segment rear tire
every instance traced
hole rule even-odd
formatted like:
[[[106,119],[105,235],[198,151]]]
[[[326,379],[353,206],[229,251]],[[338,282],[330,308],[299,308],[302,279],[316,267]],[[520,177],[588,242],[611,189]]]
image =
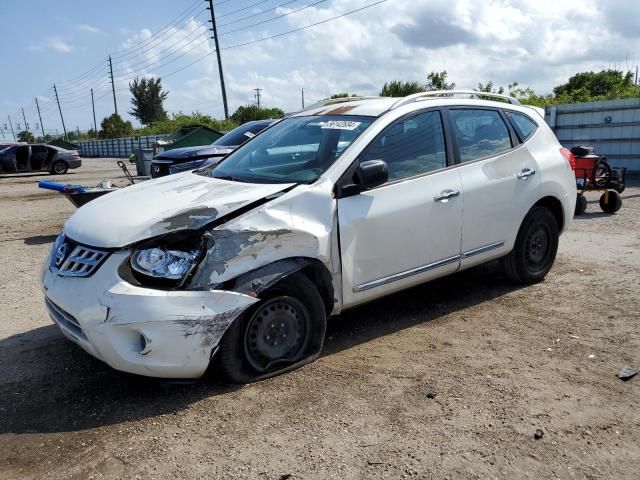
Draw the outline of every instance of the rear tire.
[[[557,251],[559,239],[559,229],[557,221],[551,211],[544,207],[533,207],[522,222],[512,252],[502,259],[502,265],[505,275],[512,281],[524,284],[530,284],[542,281],[553,265]]]
[[[574,215],[577,216],[584,214],[587,208],[587,201],[583,194],[578,194],[577,197]]]
[[[606,213],[612,214],[617,212],[622,206],[622,201],[619,194],[614,191],[608,191],[608,195],[604,194],[600,197],[599,203],[602,210]],[[605,202],[605,198],[608,196],[608,201]]]
[[[323,301],[315,285],[303,273],[295,273],[285,278],[259,296],[261,300],[241,314],[228,329],[220,343],[220,348],[215,358],[216,367],[225,379],[234,383],[248,383],[289,371],[295,366],[301,366],[304,362],[315,359],[322,349],[326,328],[326,314]]]
[[[62,175],[67,173],[68,169],[68,164],[65,162],[61,160],[56,160],[52,165],[50,173],[56,175]]]

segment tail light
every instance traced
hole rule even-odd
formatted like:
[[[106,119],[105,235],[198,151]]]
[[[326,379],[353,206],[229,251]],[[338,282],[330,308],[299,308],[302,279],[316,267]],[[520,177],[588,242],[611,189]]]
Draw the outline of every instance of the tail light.
[[[572,171],[575,171],[576,165],[575,157],[573,153],[568,149],[563,147],[564,148],[560,148],[560,152],[562,155],[568,162],[570,166]]]

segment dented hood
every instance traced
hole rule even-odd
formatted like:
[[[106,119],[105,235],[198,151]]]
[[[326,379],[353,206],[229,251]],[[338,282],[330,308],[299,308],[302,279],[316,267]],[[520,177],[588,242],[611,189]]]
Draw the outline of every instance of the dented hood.
[[[67,221],[64,227],[65,234],[73,240],[90,246],[106,248],[119,248],[145,239],[180,230],[199,228],[250,203],[257,201],[286,189],[294,184],[257,184],[236,182],[212,178],[187,172],[180,174],[168,176],[123,188],[95,199],[78,209]]]

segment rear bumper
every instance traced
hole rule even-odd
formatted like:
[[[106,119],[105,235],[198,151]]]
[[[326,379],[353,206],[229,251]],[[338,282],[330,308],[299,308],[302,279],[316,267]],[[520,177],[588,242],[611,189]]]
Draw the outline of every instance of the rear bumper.
[[[69,166],[68,168],[71,169],[75,169],[81,167],[82,163],[82,160],[79,158],[72,158],[66,160]]]
[[[50,316],[65,336],[90,354],[118,370],[147,376],[170,378],[197,378],[206,371],[212,354],[228,327],[243,310],[257,300],[251,297],[233,292],[221,291],[162,291],[132,286],[117,276],[117,268],[129,255],[125,252],[116,252],[111,255],[93,276],[83,278],[58,276],[51,272],[46,262],[42,274],[42,285],[45,295],[45,304]]]

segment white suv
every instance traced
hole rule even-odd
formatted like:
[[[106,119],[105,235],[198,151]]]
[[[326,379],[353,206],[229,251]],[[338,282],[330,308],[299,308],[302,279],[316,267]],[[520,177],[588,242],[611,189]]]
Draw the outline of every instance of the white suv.
[[[525,284],[542,280],[554,263],[559,235],[571,221],[577,193],[570,154],[563,149],[537,109],[520,105],[513,98],[469,91],[425,92],[404,98],[360,98],[326,103],[289,116],[263,131],[215,166],[133,185],[95,200],[80,208],[66,223],[42,271],[42,283],[50,315],[69,339],[116,369],[148,376],[184,378],[201,376],[212,362],[230,381],[247,382],[290,370],[317,358],[322,349],[327,318],[364,302],[501,257],[506,277]]]

